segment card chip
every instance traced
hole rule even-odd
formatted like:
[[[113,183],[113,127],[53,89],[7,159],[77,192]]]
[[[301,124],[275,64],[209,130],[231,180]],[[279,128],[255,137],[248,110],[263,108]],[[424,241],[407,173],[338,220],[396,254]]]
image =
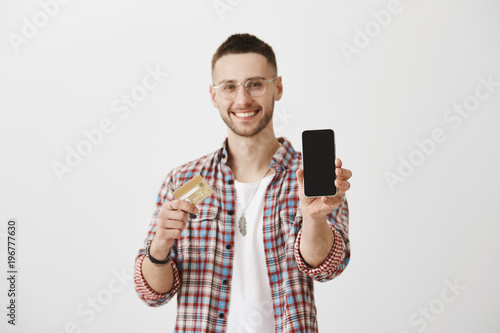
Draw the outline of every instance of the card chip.
[[[203,200],[213,193],[213,191],[203,178],[202,176],[198,174],[179,188],[173,193],[176,199],[188,201],[190,204],[196,205]]]

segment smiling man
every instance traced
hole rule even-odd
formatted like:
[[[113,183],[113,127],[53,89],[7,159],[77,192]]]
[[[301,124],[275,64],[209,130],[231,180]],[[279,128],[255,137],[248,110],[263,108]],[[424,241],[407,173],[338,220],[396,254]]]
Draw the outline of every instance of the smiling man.
[[[229,37],[217,50],[212,59],[212,84],[210,88],[211,99],[228,128],[227,137],[221,148],[212,153],[178,167],[168,173],[161,187],[144,247],[137,255],[134,279],[139,297],[152,307],[164,304],[177,295],[177,309],[176,332],[317,332],[316,309],[314,300],[313,281],[328,281],[341,274],[349,262],[350,250],[348,235],[348,205],[344,194],[349,188],[350,170],[343,168],[340,160],[336,159],[337,193],[334,197],[309,198],[304,195],[302,183],[301,156],[285,138],[275,138],[272,120],[274,102],[280,100],[283,92],[282,78],[278,76],[275,56],[271,47],[254,36],[247,34],[237,34]],[[197,174],[201,174],[215,192],[196,207],[185,201],[175,200],[172,192]]]

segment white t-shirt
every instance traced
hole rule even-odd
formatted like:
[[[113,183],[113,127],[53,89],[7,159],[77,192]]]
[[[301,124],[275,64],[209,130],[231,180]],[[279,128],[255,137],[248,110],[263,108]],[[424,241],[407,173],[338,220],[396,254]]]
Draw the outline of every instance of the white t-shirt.
[[[252,183],[242,183],[235,180],[236,198],[236,217],[233,272],[231,286],[227,327],[227,332],[236,333],[269,333],[274,332],[274,312],[264,250],[263,231],[263,216],[265,193],[274,175],[272,174],[262,179],[257,190],[258,182]],[[238,227],[243,208],[241,205],[247,205],[255,190],[254,197],[245,211],[246,227],[247,234],[243,236]]]

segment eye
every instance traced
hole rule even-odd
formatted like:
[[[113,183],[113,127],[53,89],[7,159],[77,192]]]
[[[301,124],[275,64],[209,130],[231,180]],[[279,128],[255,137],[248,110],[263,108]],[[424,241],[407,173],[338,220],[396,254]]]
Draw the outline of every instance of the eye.
[[[263,84],[262,80],[252,80],[250,81],[249,81],[247,86],[249,89],[253,89],[253,90],[262,88]]]
[[[223,90],[234,90],[236,88],[235,84],[231,83],[227,83],[222,86]]]

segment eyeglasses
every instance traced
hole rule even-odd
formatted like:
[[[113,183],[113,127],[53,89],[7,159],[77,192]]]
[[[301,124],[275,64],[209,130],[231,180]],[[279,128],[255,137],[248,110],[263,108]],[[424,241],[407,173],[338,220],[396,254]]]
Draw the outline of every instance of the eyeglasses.
[[[240,82],[237,83],[233,81],[226,81],[212,88],[217,89],[219,96],[227,100],[231,100],[237,97],[240,84],[244,86],[246,91],[250,96],[255,97],[261,96],[265,93],[266,89],[267,83],[272,81],[279,76],[274,76],[273,78],[266,80],[259,78],[255,78],[247,80],[244,84]]]

